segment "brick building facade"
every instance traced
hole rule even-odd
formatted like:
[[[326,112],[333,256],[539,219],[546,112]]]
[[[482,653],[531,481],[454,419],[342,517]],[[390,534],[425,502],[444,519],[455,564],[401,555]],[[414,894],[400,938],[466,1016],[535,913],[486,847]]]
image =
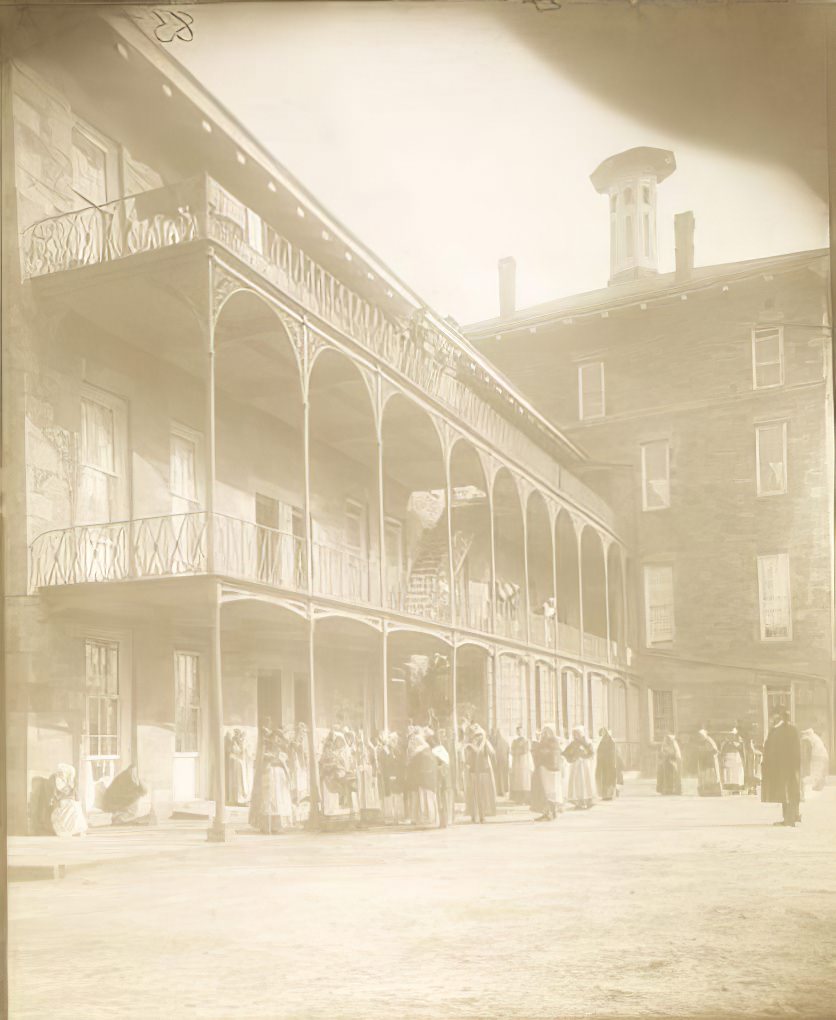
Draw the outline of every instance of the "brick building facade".
[[[817,250],[716,266],[694,266],[694,217],[690,212],[676,217],[676,272],[656,272],[655,188],[675,166],[672,152],[638,148],[605,161],[591,178],[610,203],[611,279],[608,288],[525,309],[513,307],[513,264],[500,266],[501,316],[466,328],[465,333],[556,424],[594,458],[583,475],[617,511],[633,554],[627,564],[629,621],[637,668],[648,685],[648,735],[651,749],[668,727],[686,736],[703,723],[721,733],[740,721],[761,737],[772,706],[785,701],[801,727],[812,727],[833,745],[833,426],[829,251]]]

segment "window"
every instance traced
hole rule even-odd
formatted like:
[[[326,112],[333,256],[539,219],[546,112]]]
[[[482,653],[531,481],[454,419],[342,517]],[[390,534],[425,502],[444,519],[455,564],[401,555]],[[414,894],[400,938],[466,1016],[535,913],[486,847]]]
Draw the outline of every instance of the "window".
[[[98,206],[107,202],[107,193],[106,164],[107,156],[106,149],[98,143],[86,132],[75,126],[72,131],[72,165],[73,189],[79,196],[92,205]]]
[[[644,444],[641,446],[642,460],[643,510],[648,511],[670,507],[670,467],[669,444],[665,439]]]
[[[780,328],[753,329],[752,335],[753,353],[753,384],[755,389],[772,387],[782,385],[784,381],[783,370],[783,334]]]
[[[789,556],[785,553],[758,557],[758,573],[761,640],[788,640],[792,637],[789,562]]]
[[[261,218],[250,209],[246,209],[247,244],[250,248],[263,255],[264,248],[263,225]]]
[[[345,543],[350,549],[361,551],[365,549],[365,517],[362,505],[352,500],[346,500],[345,507]]]
[[[581,420],[604,417],[605,411],[604,369],[603,361],[586,363],[579,366],[579,416]]]
[[[120,755],[119,722],[120,699],[119,695],[118,643],[88,639],[85,642],[85,673],[86,723],[88,739],[87,754],[94,762],[94,779],[115,774],[115,762]]]
[[[775,422],[756,426],[757,494],[761,496],[787,493],[787,473],[786,469],[787,449],[787,422]]]
[[[630,215],[625,216],[625,255],[628,259],[633,258],[634,254],[633,221],[633,217]]]
[[[171,493],[175,496],[191,502],[196,502],[198,498],[197,487],[197,453],[195,440],[179,432],[173,432],[171,436],[170,453],[170,485]]]
[[[674,635],[673,570],[670,565],[649,565],[644,567],[645,587],[646,630],[647,645],[651,646],[673,642]]]
[[[651,690],[651,738],[653,742],[661,743],[665,736],[675,732],[674,708],[672,691],[665,691]]]
[[[114,413],[112,408],[89,397],[82,397],[81,406],[81,458],[83,466],[110,474],[115,474],[115,428]]]
[[[175,753],[197,753],[199,749],[200,700],[199,677],[199,658],[195,653],[176,652],[175,657]]]
[[[649,185],[642,185],[642,199],[645,205],[651,205],[651,189]]]
[[[522,663],[513,656],[505,655],[500,657],[499,683],[496,692],[496,726],[507,738],[515,733],[516,727],[522,725],[526,730],[526,697],[524,668]]]

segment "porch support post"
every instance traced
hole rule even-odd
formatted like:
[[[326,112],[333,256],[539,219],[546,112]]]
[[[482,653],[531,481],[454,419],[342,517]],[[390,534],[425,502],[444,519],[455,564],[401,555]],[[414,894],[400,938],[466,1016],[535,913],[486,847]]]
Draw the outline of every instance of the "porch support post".
[[[455,804],[455,793],[457,789],[458,755],[458,714],[457,691],[457,644],[455,635],[453,635],[450,662],[450,669],[452,690],[451,695],[451,712],[452,742],[453,754],[450,761],[451,777],[451,788],[453,792],[453,798]]]
[[[497,583],[496,558],[496,537],[495,514],[494,483],[492,479],[488,485],[489,490],[488,494],[490,517],[490,558],[491,580],[490,608],[491,618],[491,633],[495,635],[498,633],[497,628]]]
[[[313,829],[321,828],[320,789],[316,740],[316,697],[314,644],[315,640],[315,620],[311,606],[309,618],[308,641],[309,709],[308,729],[309,737],[309,762],[310,798],[309,827]]]
[[[376,446],[377,462],[377,498],[379,547],[378,581],[380,588],[380,597],[377,603],[385,609],[390,609],[387,589],[385,533],[384,488],[383,429],[382,379],[379,370],[376,379],[377,428]],[[386,686],[384,673],[384,706],[386,697]],[[398,577],[399,590],[403,579]],[[402,608],[399,604],[396,608],[400,610]],[[386,643],[384,634],[384,650]]]
[[[225,770],[225,736],[223,716],[222,666],[221,657],[221,583],[213,579],[211,591],[210,687],[209,693],[210,735],[212,742],[212,762],[215,803],[214,817],[207,834],[208,840],[212,842],[229,842],[235,837],[234,829],[227,819],[226,809]]]
[[[557,650],[559,646],[558,601],[557,578],[557,517],[556,515],[554,521],[550,521],[552,560],[552,578],[553,610],[551,640],[548,642],[553,649]]]
[[[382,685],[383,729],[388,732],[389,728],[388,697],[388,675],[389,671],[388,658],[388,625],[386,620],[383,620],[381,630],[381,653]]]
[[[584,609],[583,584],[582,538],[582,535],[583,527],[576,535],[577,551],[578,577],[578,595],[579,647],[578,651],[581,659],[585,660],[586,655],[585,648]]]
[[[527,495],[525,503],[518,487],[518,498],[520,503],[522,528],[524,593],[522,603],[523,607],[524,625],[522,633],[526,643],[530,645],[532,640],[531,629],[531,609],[530,602],[529,569],[528,524],[528,514]]]
[[[310,374],[309,333],[307,322],[303,321],[302,329],[303,333],[303,463],[304,489],[305,549],[306,568],[305,573],[307,591],[313,594],[312,516],[311,499],[310,427],[310,393],[309,384]]]
[[[205,485],[207,574],[212,575],[215,571],[215,547],[214,504],[216,473],[216,378],[214,298],[214,262],[211,253],[208,264],[208,282],[207,363],[207,381],[205,415]]]
[[[449,450],[444,450],[443,454],[444,458],[447,532],[449,584],[448,588],[449,594],[448,621],[452,626],[456,626],[458,622],[458,615],[456,597],[455,564],[453,544],[452,495],[451,475]]]
[[[606,619],[606,628],[607,650],[606,660],[608,664],[613,664],[611,629],[609,587],[610,582],[609,577],[609,564],[608,547],[604,549],[604,576],[605,584],[604,588]]]

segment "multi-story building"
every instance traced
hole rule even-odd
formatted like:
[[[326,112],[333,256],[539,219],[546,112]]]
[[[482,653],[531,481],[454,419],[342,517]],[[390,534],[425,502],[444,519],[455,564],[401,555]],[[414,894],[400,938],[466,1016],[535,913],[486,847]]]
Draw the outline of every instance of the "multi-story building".
[[[433,709],[450,725],[463,712],[500,729],[609,722],[628,762],[637,762],[647,707],[628,631],[626,526],[584,477],[591,460],[580,444],[545,418],[451,323],[442,320],[338,222],[143,29],[143,15],[79,7],[4,21],[3,255],[6,656],[8,813],[11,831],[25,831],[31,783],[65,761],[77,766],[82,785],[134,763],[158,807],[217,799],[216,835],[223,835],[223,747],[226,728],[307,722],[314,752],[327,728],[342,721],[372,733]]]
[[[802,727],[813,726],[833,747],[833,420],[828,251],[807,251],[739,263],[694,267],[694,214],[685,212],[675,219],[676,271],[657,273],[656,187],[675,169],[673,152],[647,148],[630,150],[605,161],[592,175],[593,186],[608,199],[612,277],[606,288],[519,310],[514,305],[514,260],[500,263],[500,316],[464,330],[480,351],[505,372],[563,433],[593,457],[577,471],[618,513],[619,527],[632,553],[627,562],[628,642],[637,653],[634,664],[648,687],[648,745],[651,749],[667,731],[694,732],[702,722],[715,731],[729,730],[739,720],[761,737],[774,706],[787,704]]]

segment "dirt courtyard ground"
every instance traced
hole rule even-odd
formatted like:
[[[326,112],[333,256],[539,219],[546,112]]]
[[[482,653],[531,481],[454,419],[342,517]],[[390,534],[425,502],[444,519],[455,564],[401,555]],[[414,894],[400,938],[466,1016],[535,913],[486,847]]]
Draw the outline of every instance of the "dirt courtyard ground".
[[[10,888],[11,1020],[105,1020],[288,1018],[379,1020],[422,1018],[717,1017],[836,1017],[836,787],[831,786],[803,806],[803,825],[795,830],[771,826],[780,809],[749,798],[699,799],[628,795],[587,812],[570,812],[554,823],[534,823],[518,812],[487,824],[430,832],[375,830],[325,835],[241,836],[231,845],[198,845],[133,861],[113,861],[48,882],[14,883]]]

